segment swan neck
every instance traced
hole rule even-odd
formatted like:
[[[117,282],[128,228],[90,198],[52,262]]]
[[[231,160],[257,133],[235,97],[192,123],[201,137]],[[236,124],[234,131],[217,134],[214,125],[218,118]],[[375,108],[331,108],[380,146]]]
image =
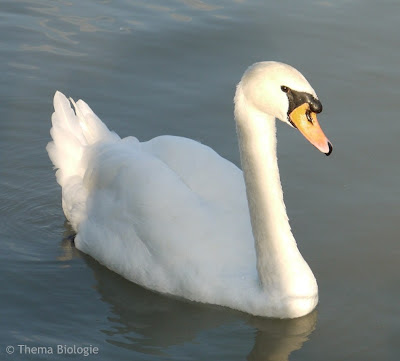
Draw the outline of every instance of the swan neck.
[[[291,231],[285,207],[279,173],[276,151],[276,123],[274,117],[259,111],[247,101],[239,86],[235,98],[235,114],[241,160],[245,183],[252,228],[257,256],[257,269],[260,281],[263,288],[272,292],[276,291],[280,295],[297,293],[294,289],[298,280],[297,274],[307,277],[306,283],[310,285],[309,293],[314,293],[315,278],[298,250],[296,243]]]
[[[276,148],[277,143],[276,138],[276,123],[274,117],[262,113],[247,105],[246,108],[246,116],[238,114],[236,122],[239,144],[241,163],[244,174],[247,195],[254,237],[257,244],[267,241],[271,245],[275,244],[280,245],[282,238],[289,237],[293,238],[290,228],[283,198],[283,195],[278,166]]]

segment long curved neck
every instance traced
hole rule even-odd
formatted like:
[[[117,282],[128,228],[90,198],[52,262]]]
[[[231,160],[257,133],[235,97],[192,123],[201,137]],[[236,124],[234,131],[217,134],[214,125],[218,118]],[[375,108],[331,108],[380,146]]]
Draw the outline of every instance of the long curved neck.
[[[299,272],[310,278],[311,283],[315,280],[314,276],[298,250],[296,243],[291,231],[284,202],[278,167],[276,152],[276,126],[274,118],[255,109],[246,99],[239,84],[235,98],[235,114],[240,150],[241,162],[244,175],[252,227],[257,255],[257,268],[260,281],[264,289],[281,294],[290,294],[297,293],[295,290]]]

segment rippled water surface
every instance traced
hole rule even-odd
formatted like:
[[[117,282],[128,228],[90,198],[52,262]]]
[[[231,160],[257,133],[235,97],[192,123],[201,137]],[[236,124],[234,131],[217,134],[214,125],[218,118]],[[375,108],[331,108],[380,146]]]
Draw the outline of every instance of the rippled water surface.
[[[171,1],[99,0],[2,0],[0,7],[0,100],[0,260],[1,294],[0,359],[5,360],[79,359],[78,355],[56,354],[56,345],[98,347],[98,354],[87,359],[107,360],[398,360],[400,356],[399,265],[400,193],[399,141],[400,123],[398,116],[400,68],[399,23],[400,3],[393,1],[332,1],[180,0]],[[72,247],[68,237],[72,234],[62,212],[60,190],[45,149],[49,136],[53,93],[58,89],[71,96],[85,99],[103,120],[121,136],[134,135],[143,140],[166,133],[191,137],[211,146],[225,157],[240,164],[232,112],[234,87],[247,66],[259,60],[280,60],[294,65],[309,79],[325,106],[319,120],[335,148],[331,158],[323,157],[295,131],[283,125],[278,126],[278,151],[286,203],[293,230],[301,250],[319,281],[320,303],[316,312],[295,321],[256,318],[224,308],[181,301],[150,292],[126,281]],[[55,354],[33,353],[32,347],[49,347]],[[7,354],[6,346],[14,346],[14,355]]]

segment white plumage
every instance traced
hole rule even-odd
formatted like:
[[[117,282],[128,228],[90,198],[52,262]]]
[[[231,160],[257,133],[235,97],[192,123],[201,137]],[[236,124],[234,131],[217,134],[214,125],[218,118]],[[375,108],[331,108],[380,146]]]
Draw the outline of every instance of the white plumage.
[[[50,157],[57,170],[57,181],[61,185],[63,210],[77,234],[75,240],[76,247],[131,281],[153,290],[197,301],[222,305],[258,315],[278,317],[297,317],[312,311],[318,300],[315,278],[298,251],[289,227],[282,196],[275,153],[275,115],[269,109],[267,114],[243,94],[243,84],[253,92],[260,91],[260,86],[251,88],[253,83],[266,81],[274,90],[282,93],[271,97],[279,114],[287,112],[288,101],[280,90],[281,82],[287,82],[305,91],[313,91],[305,79],[295,69],[280,63],[266,62],[257,64],[248,70],[238,87],[236,98],[236,116],[243,169],[247,172],[246,185],[241,170],[207,146],[186,138],[170,136],[159,136],[147,142],[140,142],[134,137],[121,138],[106,127],[84,101],[74,103],[75,113],[66,97],[58,91],[55,95],[51,134],[53,139],[47,148]],[[263,231],[267,224],[272,230]],[[263,209],[264,214],[253,214]],[[251,223],[249,205],[253,218]],[[264,207],[255,207],[257,202]],[[275,75],[269,79],[268,73]],[[254,171],[259,164],[261,169]]]

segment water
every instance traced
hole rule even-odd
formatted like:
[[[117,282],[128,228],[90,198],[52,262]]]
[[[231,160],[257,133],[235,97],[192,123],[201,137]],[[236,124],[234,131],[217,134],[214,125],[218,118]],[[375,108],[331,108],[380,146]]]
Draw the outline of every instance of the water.
[[[398,151],[400,78],[398,36],[400,3],[393,1],[256,1],[207,1],[196,0],[156,1],[3,0],[0,7],[1,63],[0,148],[0,257],[1,297],[0,355],[3,360],[82,359],[83,355],[57,354],[57,345],[99,348],[87,359],[106,360],[336,360],[398,360],[400,352],[399,271],[400,248],[397,236],[400,212]],[[232,113],[234,87],[246,67],[258,60],[278,60],[290,63],[303,72],[316,90],[325,108],[319,120],[335,148],[332,157],[325,158],[294,131],[282,125],[278,126],[278,150],[286,203],[293,230],[302,252],[318,279],[320,290],[320,303],[316,312],[299,320],[275,320],[258,318],[220,307],[185,302],[152,293],[124,280],[73,248],[67,238],[71,233],[61,210],[60,191],[44,146],[48,143],[53,92],[58,89],[73,97],[85,99],[108,125],[123,137],[132,134],[144,140],[160,134],[177,134],[201,140],[238,165],[239,159]],[[13,355],[6,355],[7,345],[15,346]],[[32,347],[49,347],[39,355]]]

